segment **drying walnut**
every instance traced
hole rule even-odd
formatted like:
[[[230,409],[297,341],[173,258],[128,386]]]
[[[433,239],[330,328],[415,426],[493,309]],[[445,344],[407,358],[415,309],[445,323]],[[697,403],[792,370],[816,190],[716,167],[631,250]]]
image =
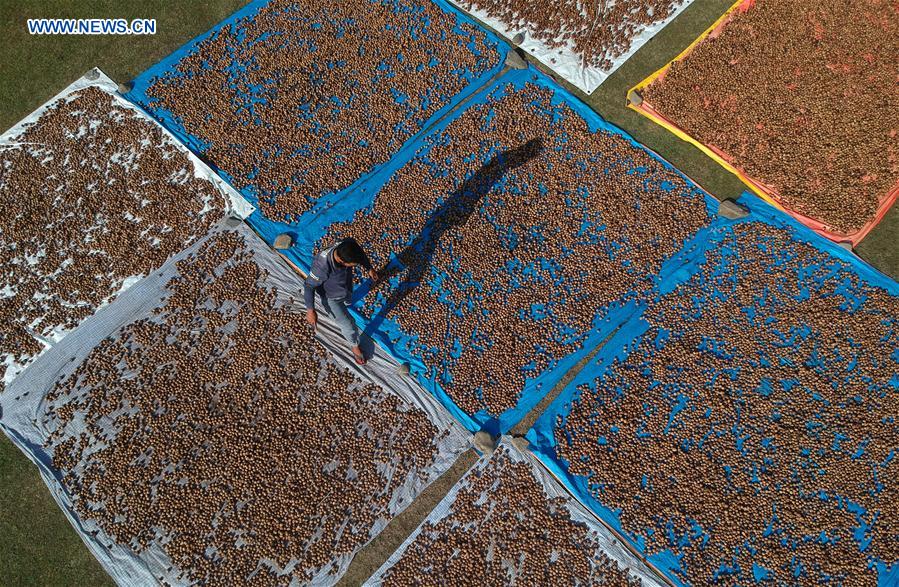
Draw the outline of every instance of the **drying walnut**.
[[[341,568],[328,565],[354,552],[372,537],[377,523],[397,513],[396,491],[422,484],[432,475],[441,433],[424,412],[336,364],[304,324],[303,317],[280,301],[239,233],[219,233],[201,245],[195,254],[178,263],[179,275],[168,282],[164,304],[148,316],[138,318],[98,345],[73,373],[57,383],[47,396],[44,425],[51,432],[45,444],[81,519],[94,521],[114,541],[140,555],[152,544],[162,549],[175,565],[168,574],[186,582],[215,585],[260,582],[269,584],[304,583],[318,574],[335,579]],[[66,426],[76,421],[84,424],[83,433]]]
[[[17,137],[17,145],[0,147],[0,200],[5,211],[0,222],[0,350],[8,380],[42,350],[41,340],[71,329],[117,295],[127,278],[144,275],[161,266],[168,257],[192,243],[224,215],[223,197],[210,182],[196,177],[193,163],[157,126],[96,87],[87,87],[55,102]]]
[[[436,585],[479,587],[485,585],[604,585],[630,587],[641,585],[641,581],[604,552],[593,529],[573,519],[566,505],[569,499],[548,496],[527,463],[513,461],[506,449],[501,447],[485,467],[473,469],[461,482],[462,486],[452,503],[450,514],[436,522],[427,521],[398,561],[384,573],[383,584],[387,586]]]
[[[877,576],[871,561],[899,561],[899,489],[893,456],[899,441],[899,398],[894,385],[899,366],[899,315],[896,297],[865,282],[844,263],[794,238],[785,230],[754,222],[722,228],[699,273],[648,309],[644,317],[652,325],[625,360],[616,362],[581,393],[556,431],[559,457],[567,461],[574,475],[588,475],[596,498],[619,514],[625,532],[644,536],[649,554],[674,549],[687,584],[753,582],[754,565],[767,570],[773,583],[818,583],[827,581],[850,585],[877,585]]]
[[[899,94],[896,90],[896,65],[899,61],[899,15],[894,4],[881,0],[827,0],[810,4],[803,0],[759,0],[746,11],[738,10],[718,34],[698,44],[686,58],[673,64],[663,78],[647,87],[643,96],[652,106],[703,143],[722,151],[749,176],[776,191],[783,205],[820,222],[833,232],[852,235],[873,219],[889,191],[899,186]]]
[[[340,0],[271,0],[254,13],[218,31],[198,45],[171,70],[153,81],[147,92],[150,110],[164,109],[172,113],[187,131],[209,145],[204,155],[232,177],[238,187],[255,189],[265,216],[278,221],[296,221],[320,196],[347,188],[367,172],[389,160],[411,136],[422,129],[424,123],[470,83],[470,77],[484,74],[500,62],[497,46],[483,32],[432,4],[400,0],[347,2]]]
[[[320,244],[322,248],[343,237],[355,237],[394,280],[369,293],[364,312],[394,320],[416,341],[413,350],[436,375],[453,400],[469,414],[484,409],[495,415],[514,406],[527,382],[583,345],[583,338],[615,303],[645,298],[663,261],[678,250],[686,238],[708,221],[702,191],[622,137],[602,130],[595,132],[566,103],[551,104],[552,91],[529,83],[523,89],[501,88],[483,105],[472,106],[435,137],[379,191],[371,208],[360,211],[350,222],[334,224]],[[407,269],[397,272],[384,266],[395,256]]]
[[[637,36],[644,33],[646,29],[665,21],[684,4],[684,0],[618,0],[611,2],[604,0],[592,0],[586,3],[574,0],[561,0],[552,4],[532,2],[525,0],[452,0],[467,10],[486,13],[490,17],[503,23],[507,31],[525,32],[527,37],[536,39],[549,48],[570,50],[580,56],[584,66],[610,70],[615,61],[630,51]]]

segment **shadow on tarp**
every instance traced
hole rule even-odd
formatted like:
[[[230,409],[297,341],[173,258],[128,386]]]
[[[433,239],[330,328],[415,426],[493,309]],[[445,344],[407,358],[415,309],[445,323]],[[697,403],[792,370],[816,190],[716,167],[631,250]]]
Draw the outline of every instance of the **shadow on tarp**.
[[[393,290],[384,304],[366,327],[365,335],[376,331],[386,318],[424,281],[430,269],[432,259],[444,234],[452,228],[464,226],[475,211],[480,207],[482,200],[506,173],[525,164],[540,154],[544,146],[540,139],[533,139],[525,144],[508,151],[496,154],[447,198],[443,201],[428,219],[420,234],[401,252],[396,255],[382,273],[381,279],[386,280],[402,272],[406,273],[404,280]]]
[[[512,150],[496,154],[445,200],[429,218],[419,236],[401,252],[395,256],[382,273],[381,278],[384,282],[399,273],[406,271],[405,279],[397,286],[377,313],[364,328],[362,340],[372,340],[371,336],[380,329],[384,322],[397,306],[422,283],[427,276],[433,256],[444,233],[451,228],[465,225],[470,217],[480,206],[483,198],[507,172],[519,167],[539,155],[543,148],[542,140],[536,139]],[[497,437],[504,432],[502,421],[488,417],[478,422],[478,427]],[[366,286],[355,299],[360,299],[370,291]],[[452,401],[449,396],[441,397],[443,403]],[[468,420],[457,415],[463,422]]]
[[[372,283],[365,279],[354,293],[351,312],[360,328],[367,331],[377,342],[399,361],[408,364],[411,372],[425,389],[431,391],[457,419],[471,431],[485,429],[494,433],[507,432],[535,407],[567,373],[640,308],[641,303],[630,294],[604,308],[598,308],[591,329],[569,337],[569,344],[580,343],[580,348],[550,364],[544,371],[527,378],[517,405],[501,414],[491,414],[483,410],[473,414],[464,413],[447,393],[439,381],[440,373],[426,366],[421,358],[424,352],[439,350],[423,348],[415,335],[404,332],[394,320],[385,317],[375,328],[369,328],[369,322],[361,313],[364,298],[369,292]],[[436,137],[469,108],[487,103],[489,97],[497,98],[521,89],[529,83],[552,90],[552,106],[565,105],[584,119],[592,132],[607,132],[621,137],[634,147],[648,153],[668,171],[679,175],[690,186],[691,193],[702,194],[710,218],[717,212],[717,202],[690,179],[652,151],[641,145],[626,133],[607,122],[585,104],[534,68],[509,71],[474,96],[464,109],[457,110],[430,130],[428,137]],[[377,195],[397,171],[416,157],[426,155],[435,143],[425,138],[420,149],[408,145],[387,166],[372,176],[357,193],[343,195],[344,201],[333,207],[323,225],[351,220],[357,211],[372,208]],[[300,251],[298,246],[286,252],[293,262],[307,270],[313,244],[305,251]],[[561,116],[560,112],[552,110],[545,113],[548,117]],[[679,261],[669,259],[668,266]],[[332,213],[338,209],[346,213]]]
[[[603,347],[595,359],[574,378],[538,419],[526,436],[538,457],[569,490],[606,522],[630,540],[632,545],[642,554],[646,554],[646,536],[628,534],[622,527],[618,512],[606,507],[594,495],[589,477],[569,474],[570,462],[558,455],[556,449],[556,422],[565,420],[570,413],[574,402],[581,394],[579,387],[591,387],[598,378],[608,373],[615,362],[622,362],[640,345],[643,335],[652,327],[643,317],[644,308],[629,317],[618,331]],[[872,286],[880,287],[899,300],[899,284],[866,263],[851,252],[816,234],[806,226],[752,194],[745,192],[738,201],[750,211],[748,216],[739,220],[717,219],[685,244],[684,248],[664,265],[657,278],[658,296],[669,294],[696,275],[706,261],[707,252],[722,245],[729,231],[721,230],[732,224],[760,222],[789,231],[796,239],[848,265],[858,278]],[[681,569],[678,555],[669,549],[646,558],[677,585],[685,585],[676,575]],[[878,574],[878,586],[896,585],[899,578],[899,560],[890,565],[876,560],[875,564]],[[899,378],[894,378],[893,386],[899,392]],[[850,291],[840,291],[848,298],[852,297]]]
[[[499,65],[476,79],[447,105],[431,117],[424,127],[428,132],[420,132],[409,139],[389,161],[363,175],[352,186],[336,193],[323,195],[311,210],[292,223],[276,222],[266,218],[258,210],[247,220],[270,245],[280,233],[291,232],[296,236],[294,247],[280,252],[304,271],[309,271],[314,247],[332,223],[350,221],[357,212],[372,205],[378,192],[397,170],[413,159],[417,152],[430,149],[424,137],[438,135],[465,110],[450,111],[463,100],[474,95],[466,108],[486,102],[488,95],[499,96],[505,93],[507,84],[518,90],[529,82],[553,91],[552,105],[563,103],[584,119],[592,132],[603,131],[621,136],[633,146],[647,152],[668,170],[679,175],[703,195],[711,215],[718,204],[682,173],[621,130],[605,121],[585,104],[534,68],[509,72],[482,88],[483,84],[503,66]],[[473,431],[485,426],[496,431],[507,431],[526,415],[559,380],[611,332],[637,310],[637,303],[631,300],[613,304],[603,310],[605,315],[594,320],[593,328],[570,342],[581,342],[581,349],[553,363],[539,375],[528,379],[517,407],[498,415],[479,412],[471,416],[463,413],[448,396],[437,381],[437,373],[431,372],[418,357],[416,337],[404,334],[393,320],[384,320],[372,337],[399,361],[406,362],[420,383],[428,389],[468,428]],[[126,95],[129,99],[146,109],[193,150],[201,154],[208,146],[200,139],[189,135],[171,112],[154,108],[146,92],[153,79],[169,71],[200,42],[239,19],[256,13],[266,2],[254,1],[212,29],[188,43],[135,79],[133,90]],[[367,291],[368,283],[363,283],[354,299],[353,315],[363,330],[368,322],[359,315],[360,299]],[[460,22],[473,22],[441,0],[436,0],[441,8],[457,15]],[[240,191],[252,202],[258,202],[258,194],[250,187]],[[206,162],[218,173],[233,184],[232,178],[212,163]],[[489,32],[487,38],[503,50],[507,47]],[[448,111],[446,118],[429,129],[431,123]]]
[[[264,216],[258,206],[260,194],[252,184],[238,191],[258,209],[247,219],[268,244],[272,245],[279,234],[290,231],[296,235],[294,250],[282,251],[291,261],[307,271],[310,267],[312,246],[323,236],[328,226],[335,221],[351,218],[360,207],[353,202],[357,195],[367,193],[369,181],[381,172],[391,173],[397,169],[394,160],[408,160],[400,154],[405,151],[415,152],[421,145],[421,138],[430,131],[430,126],[483,86],[504,68],[503,58],[509,48],[497,35],[481,27],[469,16],[443,0],[428,0],[444,11],[455,16],[457,24],[454,30],[460,34],[460,41],[470,34],[461,29],[461,25],[468,25],[485,33],[485,43],[497,52],[497,63],[478,77],[467,71],[455,70],[456,74],[469,81],[468,85],[425,121],[419,130],[408,138],[390,160],[363,172],[352,185],[336,192],[320,194],[310,210],[288,223],[269,219]],[[232,186],[237,186],[233,176],[202,155],[211,146],[208,142],[187,132],[178,117],[168,110],[155,105],[156,101],[146,94],[156,78],[175,73],[179,61],[193,52],[199,43],[218,34],[226,27],[231,27],[239,20],[256,15],[271,0],[254,0],[200,35],[186,43],[169,55],[137,76],[133,81],[133,87],[124,97],[159,122]]]

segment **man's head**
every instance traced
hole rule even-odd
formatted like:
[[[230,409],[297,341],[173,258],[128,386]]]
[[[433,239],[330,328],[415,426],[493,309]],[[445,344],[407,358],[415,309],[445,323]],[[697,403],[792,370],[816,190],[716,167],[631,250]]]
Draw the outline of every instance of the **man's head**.
[[[361,266],[367,269],[371,269],[371,265],[365,252],[355,239],[347,238],[340,242],[336,247],[334,251],[335,257],[335,261],[339,264],[346,266]]]

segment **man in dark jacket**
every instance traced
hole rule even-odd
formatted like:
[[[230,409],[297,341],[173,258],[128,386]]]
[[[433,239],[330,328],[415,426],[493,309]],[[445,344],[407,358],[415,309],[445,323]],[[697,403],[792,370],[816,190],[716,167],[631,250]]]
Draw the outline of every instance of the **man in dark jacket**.
[[[362,351],[359,346],[359,331],[348,309],[353,289],[353,267],[362,266],[373,281],[378,281],[378,274],[372,267],[367,255],[359,244],[352,238],[342,240],[336,245],[322,251],[314,257],[311,270],[305,281],[304,294],[308,322],[313,328],[317,326],[317,315],[314,302],[315,294],[318,293],[326,312],[334,318],[344,337],[352,346],[352,351],[358,364],[363,365],[366,361]]]

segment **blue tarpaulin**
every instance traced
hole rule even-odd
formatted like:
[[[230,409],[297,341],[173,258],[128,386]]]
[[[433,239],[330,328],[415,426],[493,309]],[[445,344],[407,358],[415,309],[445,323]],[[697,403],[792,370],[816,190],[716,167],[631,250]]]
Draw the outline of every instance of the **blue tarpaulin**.
[[[416,347],[415,334],[403,332],[395,321],[388,319],[379,322],[373,337],[396,357],[408,363],[422,384],[439,398],[447,408],[472,430],[483,428],[495,433],[507,431],[524,417],[564,375],[620,324],[636,311],[640,303],[635,293],[606,308],[597,308],[593,331],[575,335],[582,343],[579,349],[550,365],[547,369],[528,378],[516,406],[500,414],[491,414],[483,410],[473,414],[464,414],[439,383],[439,374],[425,365],[420,356],[421,349]],[[357,211],[369,209],[381,191],[397,171],[414,159],[424,159],[436,141],[436,137],[462,115],[466,109],[487,103],[489,98],[499,98],[508,91],[521,90],[528,82],[553,91],[552,104],[568,107],[585,120],[592,132],[604,132],[624,137],[635,149],[647,150],[621,130],[606,122],[587,106],[538,71],[530,69],[508,72],[482,90],[461,109],[435,126],[419,145],[412,145],[402,151],[383,168],[374,174],[354,193],[344,193],[316,223],[322,233],[333,223],[351,221]],[[650,152],[666,170],[680,175],[686,183],[691,196],[698,194],[705,202],[707,214],[718,206],[714,200],[669,164]],[[303,269],[308,267],[313,243],[300,242],[287,255]],[[355,310],[358,322],[363,329],[368,322],[359,313],[366,290],[364,286],[357,291]],[[562,109],[544,112],[547,117],[563,116]],[[472,145],[474,157],[480,145]]]
[[[435,125],[435,121],[473,93],[478,92],[464,107],[485,103],[488,95],[496,96],[504,91],[508,83],[519,89],[528,82],[551,89],[554,93],[554,103],[564,103],[586,120],[591,130],[613,133],[625,137],[635,148],[647,150],[622,131],[606,122],[588,107],[548,78],[533,69],[509,72],[481,89],[498,67],[471,81],[467,88],[433,116],[425,126],[426,134],[420,132],[407,141],[388,162],[366,173],[348,188],[336,193],[322,195],[311,210],[294,222],[286,223],[266,218],[261,211],[255,212],[248,220],[255,230],[271,245],[279,234],[288,233],[293,237],[295,245],[282,253],[303,270],[308,271],[314,246],[323,236],[332,223],[349,221],[356,212],[371,205],[379,191],[395,172],[426,148],[427,140],[443,130],[465,110],[457,110]],[[606,309],[604,319],[598,321],[594,332],[582,334],[582,350],[559,361],[544,372],[529,379],[517,407],[502,414],[494,415],[483,412],[469,415],[462,412],[439,385],[436,373],[430,373],[418,356],[410,350],[410,337],[400,331],[396,323],[389,320],[382,322],[373,337],[400,360],[407,362],[422,384],[432,391],[460,421],[473,430],[485,427],[494,432],[506,431],[521,419],[555,384],[562,376],[635,309],[635,303],[631,301]],[[168,111],[155,107],[146,92],[156,78],[172,73],[180,60],[192,52],[198,43],[240,20],[256,13],[266,3],[256,1],[234,14],[211,30],[183,46],[171,55],[139,76],[127,97],[145,108],[197,152],[201,153],[207,148],[202,138],[188,135],[177,119]],[[442,2],[437,2],[441,7],[456,14],[461,23],[471,21]],[[250,201],[256,201],[257,195],[251,187],[242,191]],[[507,48],[488,32],[488,38],[502,51]],[[663,163],[667,170],[677,171],[653,153],[654,157]],[[365,321],[356,311],[357,320],[363,328]],[[707,206],[713,206],[711,197],[705,195]],[[227,179],[232,180],[220,169],[216,170]],[[357,296],[356,310],[361,305]]]
[[[373,176],[395,167],[394,161],[402,158],[403,152],[417,150],[428,127],[481,87],[502,70],[503,58],[508,48],[498,37],[488,31],[483,31],[486,45],[496,52],[494,65],[478,75],[464,69],[454,69],[453,74],[469,83],[457,95],[445,97],[445,104],[435,112],[402,144],[397,146],[392,159],[371,169],[360,169],[358,179],[348,187],[339,191],[314,195],[315,202],[312,208],[288,223],[268,218],[259,208],[248,221],[270,245],[279,234],[288,233],[296,239],[298,245],[286,255],[303,269],[309,268],[309,245],[320,238],[328,224],[357,209],[352,199],[364,193]],[[199,44],[227,30],[243,36],[244,19],[252,19],[271,0],[254,0],[206,32],[187,43],[134,79],[132,89],[125,96],[160,122],[201,158],[210,146],[206,138],[189,134],[177,116],[147,94],[148,90],[160,79],[176,79],[183,75],[176,69],[182,60],[195,54]],[[456,39],[434,39],[434,43],[454,42],[469,49],[471,33],[462,29],[461,25],[478,27],[471,18],[442,0],[433,0],[434,4],[456,18]],[[247,200],[258,206],[261,190],[255,185],[252,177],[242,177],[239,182],[215,162],[204,157],[204,161],[232,185],[249,184],[240,191]],[[235,81],[248,64],[234,61],[230,75]],[[395,87],[391,92],[395,101],[404,100]],[[352,105],[334,105],[339,108],[352,108]],[[428,22],[423,21],[421,26],[426,27]],[[290,50],[302,50],[297,46]]]
[[[798,268],[801,297],[820,287],[834,288],[833,276],[845,275],[833,292],[820,294],[840,296],[842,312],[852,313],[864,304],[865,288],[874,286],[899,300],[899,285],[862,261],[852,253],[818,236],[786,215],[747,193],[739,201],[751,211],[746,218],[735,221],[720,219],[698,233],[661,271],[657,281],[659,296],[684,295],[677,288],[691,280],[709,261],[709,253],[716,252],[714,271],[725,285],[741,264],[733,229],[737,224],[766,225],[785,231],[795,241],[809,245],[819,252],[814,265],[803,265]],[[568,488],[607,522],[632,540],[634,546],[645,554],[646,536],[629,534],[623,528],[618,513],[604,504],[600,488],[588,477],[570,473],[571,464],[557,453],[557,442],[572,431],[561,429],[585,389],[596,390],[598,385],[612,385],[618,394],[628,391],[605,377],[620,372],[620,364],[641,345],[645,352],[664,347],[669,336],[679,336],[679,324],[652,325],[644,318],[644,310],[631,316],[605,344],[595,359],[584,368],[540,417],[527,436],[535,452]],[[692,291],[692,299],[680,298],[682,311],[701,312],[708,298],[727,301],[731,292],[716,288],[714,283],[701,282]],[[679,562],[681,554],[674,549],[655,554],[648,559],[679,585],[683,579]],[[860,510],[855,514],[859,527],[846,529],[856,540],[861,551],[867,547],[866,528],[879,514]],[[871,561],[879,577],[879,586],[895,585],[899,562]],[[809,367],[830,372],[835,381],[852,377],[852,363],[836,362],[832,365],[821,361]],[[726,360],[728,324],[721,324],[721,332],[708,333],[709,352],[719,352]],[[869,383],[872,402],[885,393],[899,393],[899,375],[894,375],[885,385]],[[778,262],[766,269],[773,273],[789,269],[792,259],[787,251],[769,251]],[[786,292],[769,291],[753,300],[755,304],[777,304],[778,296],[791,295]],[[671,397],[669,426],[690,399],[679,395],[676,402]],[[754,581],[762,581],[769,573],[764,560],[758,560],[751,570]],[[722,564],[719,578],[746,580],[746,568],[741,579],[734,577],[740,570]],[[893,352],[892,365],[883,365],[883,369],[898,373],[899,354]],[[788,390],[802,381],[769,381]],[[720,375],[727,376],[728,363],[724,359]],[[896,346],[896,335],[881,344]],[[775,349],[771,354],[774,360],[786,354]],[[756,245],[762,248],[770,246],[762,239]],[[801,344],[786,337],[784,344]],[[652,398],[647,397],[647,410],[651,409]],[[734,299],[734,312],[741,305]],[[735,433],[739,446],[741,432]],[[798,562],[795,572],[803,572]],[[752,312],[751,304],[742,311]],[[691,365],[673,366],[689,369]],[[645,466],[653,467],[648,459]]]

